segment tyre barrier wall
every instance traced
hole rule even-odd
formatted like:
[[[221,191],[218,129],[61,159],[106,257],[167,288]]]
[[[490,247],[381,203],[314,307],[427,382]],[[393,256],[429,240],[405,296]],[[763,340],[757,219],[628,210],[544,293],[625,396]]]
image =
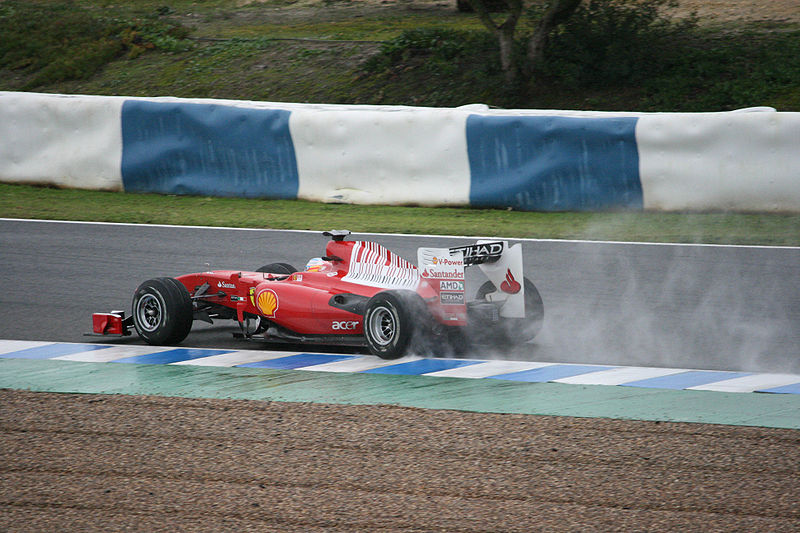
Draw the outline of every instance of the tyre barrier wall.
[[[201,195],[307,199],[314,201],[371,204],[464,205],[546,211],[624,209],[685,210],[800,211],[800,114],[760,108],[718,113],[637,113],[519,110],[494,110],[480,104],[455,108],[295,104],[239,101],[56,95],[0,91],[0,181],[92,189]]]

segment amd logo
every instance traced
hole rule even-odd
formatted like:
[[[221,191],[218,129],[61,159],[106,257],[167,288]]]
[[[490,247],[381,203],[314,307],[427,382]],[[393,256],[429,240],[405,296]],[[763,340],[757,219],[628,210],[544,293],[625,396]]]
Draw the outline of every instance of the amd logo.
[[[331,324],[331,328],[334,330],[339,330],[352,331],[356,329],[359,324],[359,321],[333,321]]]
[[[464,281],[444,280],[440,280],[440,291],[464,291]]]

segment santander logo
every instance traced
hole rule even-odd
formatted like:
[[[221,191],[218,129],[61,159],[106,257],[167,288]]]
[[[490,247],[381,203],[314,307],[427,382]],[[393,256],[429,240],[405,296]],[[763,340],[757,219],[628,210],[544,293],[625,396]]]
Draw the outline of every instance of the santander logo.
[[[510,294],[516,294],[521,290],[521,286],[519,282],[515,280],[514,276],[508,268],[505,280],[501,283],[500,288],[503,292]]]

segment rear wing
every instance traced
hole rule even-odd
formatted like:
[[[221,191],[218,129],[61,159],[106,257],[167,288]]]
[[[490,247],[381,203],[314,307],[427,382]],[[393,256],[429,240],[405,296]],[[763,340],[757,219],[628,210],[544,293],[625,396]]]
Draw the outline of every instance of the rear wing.
[[[479,240],[475,244],[450,248],[418,248],[418,268],[423,279],[437,280],[441,291],[461,293],[446,296],[456,301],[464,302],[464,268],[477,265],[494,286],[495,290],[485,295],[486,301],[498,303],[500,316],[510,318],[525,318],[524,284],[522,250],[521,243],[510,246],[507,241],[499,241]]]

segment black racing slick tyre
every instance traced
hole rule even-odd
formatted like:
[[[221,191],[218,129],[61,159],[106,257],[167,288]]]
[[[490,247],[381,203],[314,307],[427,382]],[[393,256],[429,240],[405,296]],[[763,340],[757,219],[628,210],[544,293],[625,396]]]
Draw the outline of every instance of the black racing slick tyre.
[[[537,288],[528,278],[524,278],[525,318],[500,318],[499,322],[489,328],[496,341],[502,341],[514,345],[521,344],[533,339],[541,330],[544,318],[544,308],[541,296]],[[486,300],[486,295],[497,290],[491,281],[486,281],[479,289],[476,296],[476,300]]]
[[[410,349],[421,319],[420,313],[427,312],[427,308],[419,295],[411,291],[385,291],[377,294],[367,301],[363,324],[364,335],[370,352],[384,359],[395,359],[407,354]]]
[[[193,320],[193,311],[192,302],[188,292],[184,285],[174,278],[155,278],[142,283],[135,291],[132,304],[132,314],[135,328],[138,334],[148,343],[154,345],[169,345],[179,343],[185,339],[191,329]]]
[[[297,272],[297,269],[291,265],[286,263],[271,263],[261,267],[256,270],[256,272],[265,273],[280,274],[284,274],[288,275]]]

